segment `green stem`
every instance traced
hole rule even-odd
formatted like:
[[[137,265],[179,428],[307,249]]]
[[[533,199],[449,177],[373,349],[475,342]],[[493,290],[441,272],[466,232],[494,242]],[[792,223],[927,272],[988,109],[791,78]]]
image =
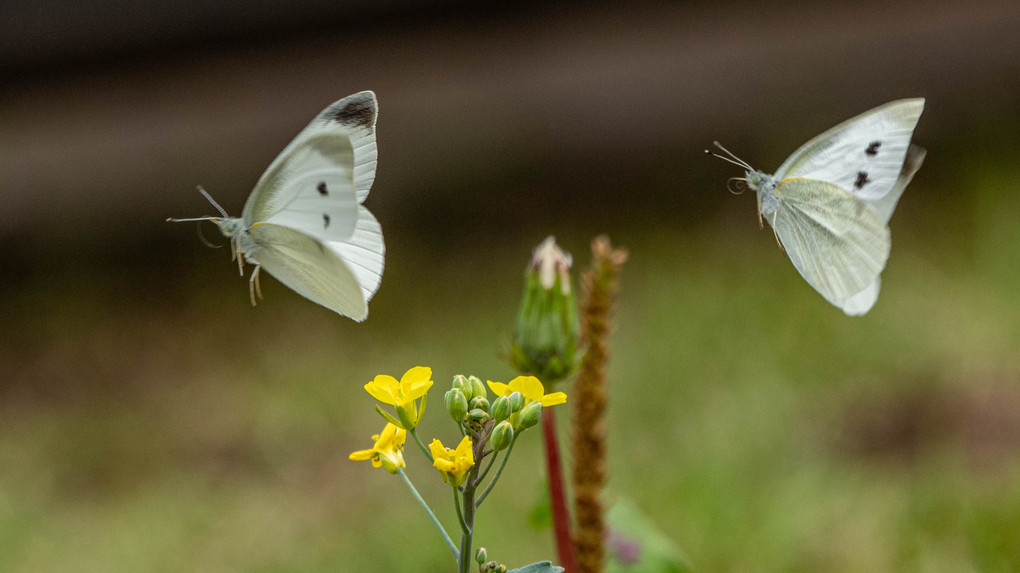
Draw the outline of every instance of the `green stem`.
[[[484,480],[489,471],[493,465],[499,452],[492,452],[492,456],[489,461],[485,469],[481,473],[477,480],[473,482],[476,487],[481,484]]]
[[[401,476],[415,498],[425,511],[438,531],[441,535],[451,551],[455,559],[459,561],[460,555],[456,546],[435,515],[421,496],[406,475],[402,468],[397,468],[397,474]]]
[[[431,464],[435,461],[431,453],[428,449],[423,443],[420,439],[416,432],[416,428],[413,428],[407,432],[414,438],[414,440],[424,454]]]
[[[493,478],[481,493],[475,503],[475,508],[479,507],[482,502],[493,488],[499,479],[506,465],[515,444],[520,433],[515,433],[510,445],[508,447],[501,462],[496,474]]]
[[[465,521],[465,519],[460,499],[460,493],[457,486],[453,486],[453,489],[456,511],[463,535],[466,535],[470,533],[470,529]]]
[[[473,561],[471,551],[475,505],[474,498],[475,486],[468,485],[463,492],[464,524],[466,528],[465,532],[463,536],[460,550],[459,573],[470,573],[470,567]],[[468,478],[470,479],[477,477],[473,475]]]

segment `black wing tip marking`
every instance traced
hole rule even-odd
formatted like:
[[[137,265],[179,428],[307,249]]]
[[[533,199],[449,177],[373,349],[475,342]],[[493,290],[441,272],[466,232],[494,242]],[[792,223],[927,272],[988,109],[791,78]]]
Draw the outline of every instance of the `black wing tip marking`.
[[[341,124],[348,127],[361,128],[373,128],[376,122],[377,112],[377,101],[375,95],[372,91],[363,91],[338,101],[327,109],[325,113],[327,119]]]
[[[882,142],[877,140],[869,143],[869,144],[865,151],[865,154],[871,157],[877,156],[878,151],[882,144]]]

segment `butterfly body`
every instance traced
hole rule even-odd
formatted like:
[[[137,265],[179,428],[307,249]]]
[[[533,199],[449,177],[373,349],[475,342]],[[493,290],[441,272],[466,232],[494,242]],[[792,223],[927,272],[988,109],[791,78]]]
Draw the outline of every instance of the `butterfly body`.
[[[374,180],[377,155],[375,139],[377,105],[374,93],[366,91],[342,99],[328,106],[285,148],[260,177],[246,203],[241,217],[231,217],[202,190],[223,216],[192,219],[170,219],[174,221],[211,220],[230,241],[233,254],[242,273],[245,261],[256,265],[250,280],[253,304],[258,290],[258,273],[262,267],[283,283],[303,296],[340,314],[361,322],[368,314],[367,304],[378,288],[383,270],[385,249],[380,226],[372,214],[362,205]]]
[[[863,315],[875,304],[880,287],[880,275],[888,260],[891,244],[888,222],[903,191],[923,162],[925,151],[909,142],[924,105],[924,99],[917,98],[891,102],[846,121],[811,140],[796,151],[771,175],[755,169],[730,154],[733,159],[724,158],[745,168],[745,183],[757,196],[759,217],[769,223],[781,245],[802,277],[826,299],[849,315]]]

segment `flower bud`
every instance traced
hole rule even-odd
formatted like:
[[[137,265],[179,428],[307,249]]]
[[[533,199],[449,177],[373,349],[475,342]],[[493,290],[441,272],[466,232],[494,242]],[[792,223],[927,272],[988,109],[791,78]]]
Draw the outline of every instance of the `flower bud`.
[[[490,417],[486,411],[477,408],[469,411],[468,414],[468,418],[474,421],[481,422],[487,421]]]
[[[446,407],[450,415],[453,420],[459,422],[463,421],[468,411],[468,403],[461,389],[455,387],[448,391],[444,396]]]
[[[501,422],[507,419],[512,412],[511,402],[509,398],[505,396],[500,396],[493,402],[489,411],[495,421]]]
[[[519,427],[521,430],[529,428],[536,425],[540,421],[543,407],[541,402],[535,401],[526,405],[521,411],[519,415]]]
[[[471,387],[471,393],[468,397],[469,400],[475,397],[487,397],[487,391],[485,386],[480,379],[475,376],[470,376],[467,380]],[[465,395],[468,396],[467,392],[465,389]]]
[[[507,421],[501,421],[495,426],[489,439],[489,444],[494,451],[500,451],[508,447],[513,440],[514,432],[512,425]]]
[[[531,262],[526,272],[524,293],[518,315],[510,356],[512,365],[520,372],[534,375],[547,382],[555,382],[568,376],[574,370],[578,331],[577,304],[571,288],[570,268],[572,263],[571,257],[557,246],[553,237],[549,237],[534,250]]]
[[[459,374],[454,376],[450,387],[460,389],[466,396],[468,392],[466,389],[467,383],[467,378],[464,376]]]
[[[512,412],[516,413],[520,411],[524,406],[526,404],[526,400],[522,393],[518,391],[513,391],[509,396],[511,407]]]
[[[470,400],[469,405],[470,409],[480,409],[484,411],[489,412],[490,406],[488,399],[482,396],[476,396]]]
[[[487,553],[485,547],[479,547],[476,552],[475,557],[476,562],[480,565],[484,564],[487,558]]]

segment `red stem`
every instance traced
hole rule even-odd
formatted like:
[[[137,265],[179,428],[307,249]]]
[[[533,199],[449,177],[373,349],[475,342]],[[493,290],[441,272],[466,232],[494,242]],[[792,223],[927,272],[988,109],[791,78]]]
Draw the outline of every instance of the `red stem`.
[[[542,411],[542,419],[549,484],[551,511],[559,561],[558,565],[564,568],[565,573],[576,573],[577,569],[574,545],[570,530],[570,524],[566,501],[564,480],[563,479],[554,413],[551,407]]]

